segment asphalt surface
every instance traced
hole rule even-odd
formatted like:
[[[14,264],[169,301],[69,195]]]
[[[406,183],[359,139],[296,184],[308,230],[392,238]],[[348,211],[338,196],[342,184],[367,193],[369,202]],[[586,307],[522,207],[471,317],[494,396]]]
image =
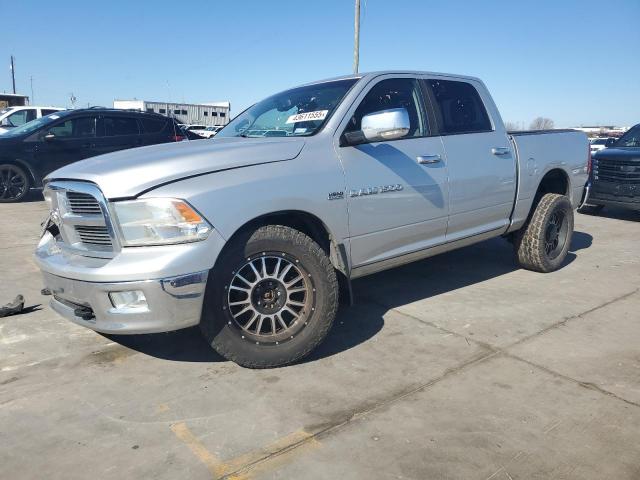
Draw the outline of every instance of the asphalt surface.
[[[576,215],[576,231],[567,263],[558,273],[538,274],[517,268],[508,242],[497,239],[355,281],[356,307],[343,307],[326,344],[301,364],[273,370],[246,370],[217,356],[193,329],[168,334],[122,337],[104,336],[58,318],[40,295],[41,279],[31,256],[45,212],[44,202],[35,201],[14,205],[0,204],[0,305],[9,302],[18,292],[25,296],[28,308],[25,314],[0,319],[0,479],[109,479],[140,478],[169,479],[251,478],[262,479],[535,479],[640,479],[640,213],[605,210],[601,216]]]

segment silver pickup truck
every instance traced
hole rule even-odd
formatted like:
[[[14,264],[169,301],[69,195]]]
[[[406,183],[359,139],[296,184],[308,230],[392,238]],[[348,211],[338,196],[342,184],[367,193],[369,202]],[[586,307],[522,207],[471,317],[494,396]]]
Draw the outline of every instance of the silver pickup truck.
[[[57,170],[46,179],[44,194],[51,211],[35,254],[53,310],[72,321],[100,332],[119,334],[161,332],[199,325],[209,344],[223,356],[244,366],[260,368],[284,365],[304,357],[324,339],[335,317],[341,292],[349,292],[352,279],[502,235],[513,243],[521,267],[547,273],[562,266],[573,232],[573,209],[578,206],[587,177],[589,147],[585,134],[573,131],[507,132],[486,86],[477,78],[424,72],[388,71],[330,79],[287,90],[259,102],[240,114],[211,140],[145,147],[92,158]]]

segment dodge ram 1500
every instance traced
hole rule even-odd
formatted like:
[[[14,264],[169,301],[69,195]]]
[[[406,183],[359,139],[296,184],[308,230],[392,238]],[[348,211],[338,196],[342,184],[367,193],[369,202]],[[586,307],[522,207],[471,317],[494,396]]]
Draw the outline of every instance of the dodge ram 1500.
[[[279,93],[253,105],[235,118],[211,141],[156,145],[104,155],[63,167],[47,176],[44,192],[51,211],[35,254],[53,310],[72,321],[100,332],[123,334],[161,332],[199,325],[208,342],[222,355],[244,366],[261,368],[288,364],[305,356],[324,339],[336,315],[340,291],[349,292],[352,279],[499,236],[512,240],[521,267],[540,272],[556,271],[564,262],[573,232],[573,211],[580,201],[587,176],[589,146],[585,134],[573,131],[507,132],[486,86],[474,77],[421,72],[389,71],[343,77],[312,83]]]

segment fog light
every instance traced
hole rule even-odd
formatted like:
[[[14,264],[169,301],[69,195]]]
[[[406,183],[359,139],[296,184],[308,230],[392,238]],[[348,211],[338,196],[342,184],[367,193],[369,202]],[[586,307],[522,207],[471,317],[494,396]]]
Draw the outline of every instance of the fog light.
[[[112,304],[116,309],[146,309],[148,306],[144,293],[139,290],[131,291],[109,292],[109,297]]]

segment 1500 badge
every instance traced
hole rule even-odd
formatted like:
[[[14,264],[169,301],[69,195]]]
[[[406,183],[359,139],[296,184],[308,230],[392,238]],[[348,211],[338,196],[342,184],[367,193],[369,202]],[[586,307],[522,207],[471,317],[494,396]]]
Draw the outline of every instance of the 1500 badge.
[[[368,195],[372,195],[381,193],[385,193],[397,191],[401,191],[404,187],[400,184],[395,184],[391,185],[386,185],[371,187],[366,187],[358,189],[353,189],[349,191],[349,197],[356,197]]]

